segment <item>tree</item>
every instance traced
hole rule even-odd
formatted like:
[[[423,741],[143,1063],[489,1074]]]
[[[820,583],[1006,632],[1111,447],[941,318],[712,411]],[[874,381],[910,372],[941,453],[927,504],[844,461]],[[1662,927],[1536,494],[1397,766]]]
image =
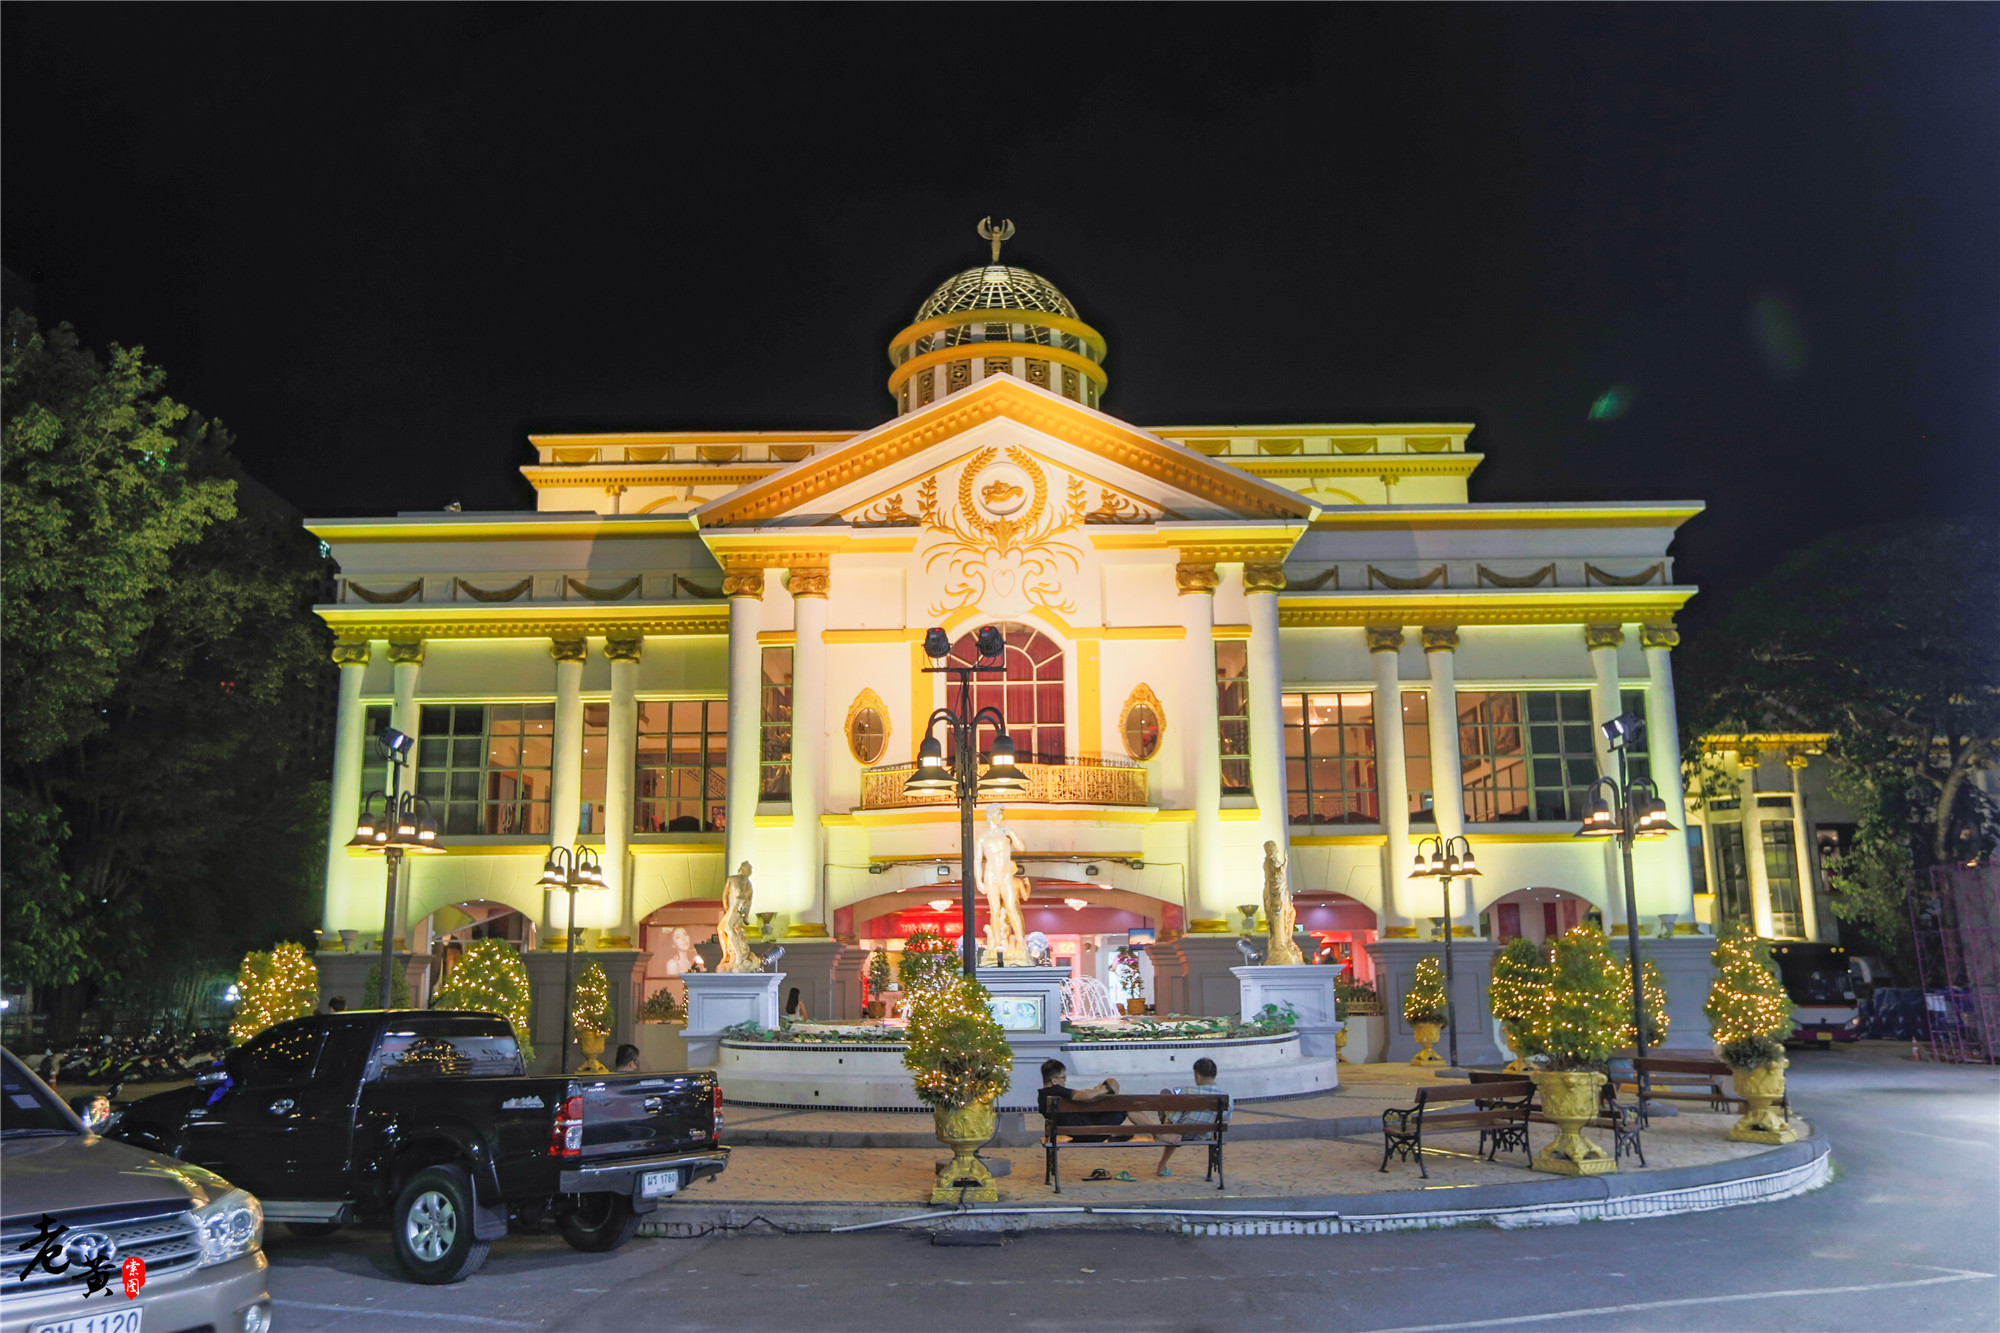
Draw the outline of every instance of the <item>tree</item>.
[[[1543,1067],[1558,1072],[1601,1068],[1627,1028],[1629,1017],[1629,991],[1619,986],[1622,973],[1599,930],[1580,925],[1561,936],[1553,946],[1549,983],[1536,1013],[1519,1025],[1519,1040],[1525,1055],[1538,1058]]]
[[[1416,966],[1413,982],[1403,1001],[1403,1016],[1407,1023],[1441,1024],[1447,1020],[1447,996],[1440,963],[1437,958],[1428,956],[1419,960]]]
[[[576,1034],[607,1038],[611,1030],[612,1020],[608,975],[600,963],[594,960],[586,964],[575,985],[572,1015],[572,1023]]]
[[[1714,630],[1692,637],[1682,663],[1682,714],[1691,747],[1705,734],[1768,731],[1831,731],[1836,794],[1860,813],[1855,849],[1828,870],[1834,911],[1892,957],[1909,957],[1903,900],[1911,873],[1931,864],[1990,856],[2000,838],[2000,819],[1974,776],[2000,762],[2000,537],[1991,526],[1926,523],[1876,526],[1832,535],[1798,553],[1735,598]]]
[[[1755,937],[1749,927],[1739,921],[1725,930],[1714,952],[1715,979],[1704,1008],[1721,1058],[1736,1069],[1755,1069],[1783,1058],[1782,1038],[1793,1030],[1793,1006],[1771,957],[1769,943]]]
[[[389,1008],[404,1009],[413,1007],[412,995],[404,969],[397,968],[392,970]],[[378,960],[371,967],[363,986],[359,1008],[367,1008],[379,1003],[381,991],[381,965]]]
[[[931,1107],[952,1110],[995,1099],[1009,1087],[1012,1053],[1003,1030],[990,1013],[990,994],[979,982],[961,975],[944,986],[921,992],[910,1014],[903,1064],[914,1073],[914,1089],[919,1099]]]
[[[530,985],[526,966],[512,945],[499,939],[481,939],[469,944],[442,984],[434,993],[429,1007],[435,1010],[461,1010],[493,1014],[509,1020],[525,1059],[533,1060],[533,1049],[529,1040]]]
[[[913,1004],[922,994],[950,987],[959,973],[961,965],[956,947],[946,938],[933,932],[917,931],[907,938],[900,962],[900,983],[904,996]]]
[[[65,325],[45,334],[19,314],[6,327],[4,464],[0,466],[0,686],[4,686],[5,919],[10,977],[70,989],[73,1011],[87,986],[132,982],[227,958],[315,926],[325,820],[330,635],[310,611],[328,567],[295,515],[236,466],[228,432],[163,395],[162,372],[116,346],[102,367]]]
[[[1647,1048],[1655,1051],[1664,1044],[1671,1024],[1663,978],[1654,961],[1641,957],[1641,983]],[[1637,1049],[1636,1030],[1630,1019],[1628,997],[1626,1020],[1623,1030],[1625,1044]],[[1614,957],[1614,971],[1621,987],[1629,992],[1630,980],[1628,965],[1617,963]]]
[[[317,966],[299,943],[282,943],[273,952],[251,952],[244,957],[237,977],[237,1016],[228,1029],[231,1041],[239,1045],[273,1025],[312,1014],[318,1005]]]
[[[1516,1024],[1526,1020],[1537,1010],[1548,985],[1549,964],[1543,949],[1528,938],[1518,936],[1508,942],[1494,959],[1490,989],[1491,1012],[1498,1021]]]

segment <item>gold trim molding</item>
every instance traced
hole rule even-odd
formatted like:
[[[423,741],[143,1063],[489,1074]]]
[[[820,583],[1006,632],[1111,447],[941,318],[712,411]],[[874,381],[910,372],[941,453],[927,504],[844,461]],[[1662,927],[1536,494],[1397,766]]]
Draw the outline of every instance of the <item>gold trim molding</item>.
[[[1615,649],[1623,643],[1625,637],[1621,623],[1589,623],[1584,626],[1584,640],[1588,650]]]
[[[1180,594],[1214,593],[1219,583],[1219,575],[1213,563],[1184,561],[1177,564],[1175,571],[1177,588]]]

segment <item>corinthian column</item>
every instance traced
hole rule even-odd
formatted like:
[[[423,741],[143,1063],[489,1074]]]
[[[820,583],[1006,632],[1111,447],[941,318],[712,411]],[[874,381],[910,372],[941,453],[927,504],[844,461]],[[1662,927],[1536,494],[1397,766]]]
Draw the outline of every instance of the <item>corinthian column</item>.
[[[1658,889],[1640,896],[1640,910],[1676,914],[1681,922],[1694,923],[1693,885],[1686,831],[1688,824],[1680,761],[1681,751],[1670,654],[1680,641],[1676,626],[1669,623],[1643,625],[1640,637],[1648,669],[1645,707],[1652,778],[1675,831],[1666,837],[1668,853],[1657,870]]]
[[[808,924],[808,916],[817,902],[822,868],[820,825],[825,795],[826,703],[827,673],[824,637],[831,570],[825,565],[792,567],[788,584],[794,600],[795,647],[793,701],[792,818],[792,886],[787,909],[794,925]]]
[[[763,589],[763,570],[732,570],[724,575],[723,590],[729,601],[729,697],[726,762],[725,866],[730,874],[745,860],[753,860],[756,809],[761,786],[761,752],[762,654],[757,637]]]
[[[1382,929],[1406,925],[1411,917],[1400,900],[1405,890],[1398,887],[1409,874],[1409,799],[1400,694],[1399,655],[1405,636],[1401,626],[1368,626],[1365,631],[1373,673],[1374,742],[1379,816],[1385,835],[1384,861],[1380,910]]]
[[[1584,626],[1584,635],[1593,673],[1593,687],[1591,692],[1592,740],[1598,774],[1618,778],[1618,764],[1604,731],[1604,724],[1619,717],[1623,711],[1617,651],[1624,638],[1622,627],[1616,624],[1593,624]],[[1604,840],[1605,875],[1608,888],[1604,917],[1607,923],[1623,923],[1626,914],[1622,880],[1622,853],[1615,838]],[[1633,775],[1627,758],[1628,779]]]
[[[1191,826],[1192,858],[1188,928],[1193,931],[1197,920],[1227,923],[1221,820],[1221,771],[1215,655],[1213,595],[1219,580],[1214,563],[1182,562],[1175,568],[1185,631],[1183,667],[1186,727],[1185,753],[1188,799],[1195,816]]]
[[[632,887],[627,869],[633,824],[637,711],[636,698],[637,672],[643,649],[642,637],[607,638],[605,651],[610,663],[611,692],[606,743],[606,816],[603,867],[610,894],[578,896],[578,925],[603,927],[616,926],[618,935],[632,935]],[[604,900],[596,904],[589,902],[592,897]]]
[[[349,918],[349,855],[346,849],[356,827],[364,764],[365,710],[361,703],[361,692],[372,646],[366,641],[348,641],[335,644],[331,657],[339,669],[338,701],[334,732],[334,753],[322,925],[328,930],[359,927],[363,921]]]
[[[1431,754],[1433,805],[1439,834],[1447,838],[1464,834],[1463,773],[1459,741],[1455,681],[1455,652],[1460,639],[1454,626],[1424,626],[1421,635],[1430,681],[1427,704]],[[1427,904],[1416,899],[1417,892],[1435,882],[1398,879],[1410,917],[1428,916]],[[1461,900],[1458,893],[1466,893],[1468,906],[1470,882],[1459,881],[1451,901],[1456,910]],[[1456,926],[1459,914],[1455,909],[1447,928]]]
[[[418,701],[422,663],[425,655],[425,643],[421,640],[388,642],[388,657],[393,666],[393,697],[391,726],[415,740],[421,737],[421,707]],[[404,857],[397,880],[398,906],[397,938],[407,940],[411,878],[414,858]],[[418,749],[413,749],[399,779],[402,791],[413,791],[417,781]]]
[[[586,638],[552,640],[550,650],[554,660],[556,692],[553,765],[551,779],[550,839],[552,846],[573,845],[579,830],[581,807],[581,779],[584,712],[580,692],[587,647]]]
[[[1274,840],[1282,850],[1289,847],[1289,809],[1284,748],[1282,682],[1277,595],[1287,585],[1281,564],[1245,564],[1244,576],[1250,633],[1247,648],[1252,789],[1259,805],[1260,843]]]

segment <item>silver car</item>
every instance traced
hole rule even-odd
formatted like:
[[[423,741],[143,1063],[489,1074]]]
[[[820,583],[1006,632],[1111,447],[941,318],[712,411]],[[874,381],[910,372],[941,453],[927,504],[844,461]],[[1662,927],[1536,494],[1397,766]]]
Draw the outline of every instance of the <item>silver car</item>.
[[[0,1333],[172,1333],[205,1328],[221,1333],[267,1333],[271,1322],[259,1201],[209,1171],[101,1138],[10,1052],[4,1056],[4,1093],[0,1101]],[[143,1284],[128,1297],[126,1274],[133,1256],[143,1262]]]

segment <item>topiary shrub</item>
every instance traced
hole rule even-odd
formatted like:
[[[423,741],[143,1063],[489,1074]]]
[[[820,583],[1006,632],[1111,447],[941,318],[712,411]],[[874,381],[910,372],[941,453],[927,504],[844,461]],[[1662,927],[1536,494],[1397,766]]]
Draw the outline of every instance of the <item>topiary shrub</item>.
[[[961,975],[961,961],[957,946],[947,938],[934,932],[918,931],[907,938],[901,960],[901,988],[913,1005],[921,995],[949,988]]]
[[[391,989],[390,1008],[395,1009],[405,1009],[413,1007],[412,996],[404,969],[396,969],[391,976]],[[366,1009],[380,1001],[381,964],[378,960],[370,969],[362,991],[361,1003],[352,1007]]]
[[[1617,983],[1617,966],[1601,933],[1587,926],[1577,926],[1557,940],[1553,948],[1548,987],[1531,1016],[1516,1026],[1523,1054],[1541,1068],[1553,1071],[1601,1070],[1623,1036],[1628,1020],[1627,1006]]]
[[[906,1031],[903,1064],[913,1072],[916,1096],[928,1106],[952,1111],[996,1098],[1009,1087],[1012,1051],[1000,1026],[990,1013],[990,994],[974,979],[961,977],[949,986],[923,991],[914,1004]]]
[[[244,955],[237,979],[237,1014],[229,1029],[230,1040],[239,1045],[277,1023],[312,1014],[318,1006],[317,966],[300,944],[287,942],[268,952],[254,951]]]
[[[1783,1038],[1793,1030],[1793,1004],[1783,986],[1766,941],[1756,938],[1747,925],[1738,921],[1726,929],[1712,956],[1716,973],[1705,1007],[1719,1058],[1735,1069],[1755,1070],[1784,1060]]]
[[[878,949],[871,952],[867,963],[866,980],[867,997],[870,1001],[879,1000],[891,987],[891,966],[887,951]]]
[[[527,968],[512,945],[496,938],[472,941],[433,996],[429,1007],[435,1010],[461,1010],[493,1014],[508,1019],[525,1060],[534,1058],[528,1035],[530,990]]]
[[[594,960],[587,963],[575,984],[572,1017],[573,1029],[578,1036],[608,1037],[612,1023],[608,976],[600,963]]]
[[[1509,1024],[1518,1024],[1531,1018],[1539,1008],[1549,983],[1549,959],[1541,946],[1525,937],[1516,937],[1508,942],[1494,959],[1490,989],[1491,1010],[1494,1018]]]
[[[1444,1024],[1447,1020],[1448,999],[1440,961],[1435,957],[1426,957],[1418,961],[1413,982],[1403,1001],[1403,1018],[1410,1024]]]
[[[1645,1042],[1648,1050],[1655,1050],[1664,1045],[1670,1026],[1670,1018],[1667,1011],[1667,996],[1662,975],[1653,961],[1641,955],[1641,984],[1646,1029]],[[1619,970],[1621,984],[1627,994],[1628,1019],[1623,1030],[1624,1044],[1637,1048],[1635,1028],[1629,1020],[1629,971],[1621,966]]]

